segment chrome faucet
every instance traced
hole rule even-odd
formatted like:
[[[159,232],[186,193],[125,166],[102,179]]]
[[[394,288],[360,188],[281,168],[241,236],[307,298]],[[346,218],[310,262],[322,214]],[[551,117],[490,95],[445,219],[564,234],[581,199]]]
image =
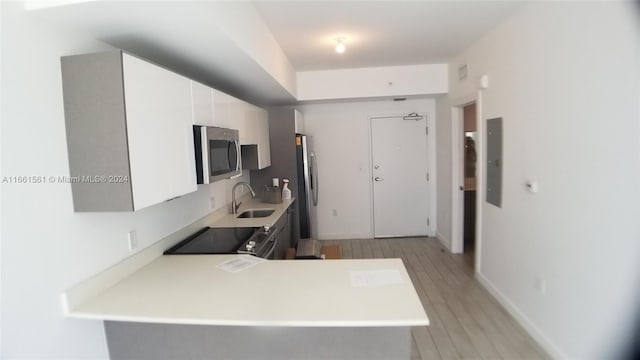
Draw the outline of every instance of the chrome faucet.
[[[232,199],[231,210],[232,214],[237,214],[238,209],[242,203],[243,202],[237,203],[236,202],[236,198],[235,196],[236,192],[236,188],[242,185],[246,186],[250,191],[251,193],[252,198],[255,198],[255,193],[249,183],[245,182],[242,181],[235,184],[232,189]]]

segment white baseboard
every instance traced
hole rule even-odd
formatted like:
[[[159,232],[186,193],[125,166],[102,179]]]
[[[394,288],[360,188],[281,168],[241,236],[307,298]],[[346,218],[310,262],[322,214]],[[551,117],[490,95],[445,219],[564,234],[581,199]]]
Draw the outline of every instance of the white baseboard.
[[[554,359],[568,359],[568,356],[549,339],[526,315],[501,292],[480,272],[476,272],[476,278],[483,286],[516,320],[539,345]]]
[[[444,247],[451,253],[451,242],[444,236],[440,233],[438,232],[437,231],[435,236]]]
[[[373,238],[373,235],[369,233],[350,233],[346,234],[318,234],[317,239],[320,240],[337,240],[358,239],[369,239]]]

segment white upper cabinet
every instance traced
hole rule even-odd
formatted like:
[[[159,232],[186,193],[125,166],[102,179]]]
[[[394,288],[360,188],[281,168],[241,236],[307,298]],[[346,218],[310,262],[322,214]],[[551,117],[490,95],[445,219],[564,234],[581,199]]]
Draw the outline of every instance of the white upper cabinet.
[[[300,133],[304,134],[304,119],[303,115],[300,111],[296,110],[294,110],[294,115],[295,133]]]
[[[190,80],[167,70],[123,53],[124,84],[127,126],[134,208],[139,209],[198,190],[195,175],[195,159],[193,141]]]
[[[247,144],[247,137],[249,133],[247,126],[250,120],[247,118],[249,118],[252,105],[248,103],[244,102],[240,102],[237,112],[233,117],[234,124],[234,128],[239,131],[239,138],[240,144]]]
[[[73,179],[72,186],[74,211],[133,211],[166,201],[197,190],[192,122],[192,92],[190,80],[160,67],[119,51],[62,57],[61,61],[70,174]]]
[[[243,110],[245,106],[246,102],[231,96],[229,96],[230,100],[229,101],[230,106],[229,107],[229,115],[226,127],[238,130],[243,126]]]
[[[241,133],[241,145],[258,144],[258,130],[257,126],[258,108],[250,104],[246,105],[243,118],[244,120],[244,127],[245,133],[244,137]]]
[[[257,122],[256,126],[258,135],[257,143],[258,147],[258,168],[261,169],[271,166],[270,140],[269,133],[268,111],[258,108],[257,111]]]
[[[193,115],[193,125],[214,126],[214,98],[213,89],[207,86],[192,80],[191,81],[191,91]]]
[[[265,110],[249,104],[247,104],[247,109],[245,113],[245,135],[243,139],[241,137],[243,169],[262,169],[271,165],[270,143],[269,132],[268,114]]]
[[[234,98],[225,93],[192,80],[191,84],[193,111],[193,124],[237,129],[234,118],[239,109],[240,100]]]
[[[133,211],[176,198],[197,190],[193,125],[226,127],[239,130],[244,169],[261,169],[271,165],[268,116],[265,110],[252,105],[141,59],[119,51],[61,57],[67,141],[74,207],[74,211]]]
[[[230,115],[231,109],[230,111],[232,97],[222,92],[212,88],[213,95],[214,117],[213,122],[215,126],[229,128],[231,124]]]

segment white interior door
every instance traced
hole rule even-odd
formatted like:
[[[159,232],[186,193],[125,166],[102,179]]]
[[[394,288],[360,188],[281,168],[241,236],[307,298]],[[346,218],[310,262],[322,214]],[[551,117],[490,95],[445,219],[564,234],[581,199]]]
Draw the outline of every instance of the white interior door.
[[[372,167],[374,222],[374,237],[426,236],[428,232],[428,209],[427,156],[427,116],[414,117],[410,121],[401,116],[396,117],[371,117]]]

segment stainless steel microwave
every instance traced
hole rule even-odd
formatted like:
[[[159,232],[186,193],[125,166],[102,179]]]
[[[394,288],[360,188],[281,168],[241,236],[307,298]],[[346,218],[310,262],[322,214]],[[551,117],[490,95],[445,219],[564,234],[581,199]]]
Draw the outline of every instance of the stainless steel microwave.
[[[193,125],[196,161],[197,184],[208,184],[216,181],[233,177],[241,174],[241,155],[238,130],[217,127]]]

